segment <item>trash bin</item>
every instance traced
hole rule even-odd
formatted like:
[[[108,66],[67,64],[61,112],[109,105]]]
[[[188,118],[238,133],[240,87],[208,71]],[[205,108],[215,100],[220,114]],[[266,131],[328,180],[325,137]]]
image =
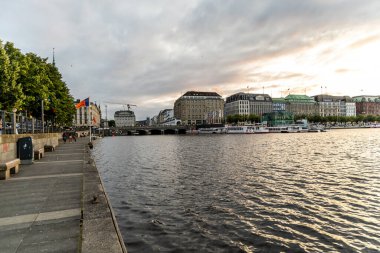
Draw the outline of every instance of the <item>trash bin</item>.
[[[34,156],[34,152],[33,148],[32,139],[31,137],[24,137],[17,140],[17,156],[20,160],[20,163],[23,164],[32,164],[33,162]]]

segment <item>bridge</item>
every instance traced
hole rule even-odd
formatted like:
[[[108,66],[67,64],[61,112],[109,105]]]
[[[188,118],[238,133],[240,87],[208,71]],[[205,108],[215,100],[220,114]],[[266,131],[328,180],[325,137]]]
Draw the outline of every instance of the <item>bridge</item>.
[[[123,136],[128,135],[169,135],[182,134],[186,134],[188,130],[195,129],[195,126],[137,126],[133,127],[114,127],[107,129],[104,130],[104,136],[121,135]],[[103,130],[100,130],[101,134]]]

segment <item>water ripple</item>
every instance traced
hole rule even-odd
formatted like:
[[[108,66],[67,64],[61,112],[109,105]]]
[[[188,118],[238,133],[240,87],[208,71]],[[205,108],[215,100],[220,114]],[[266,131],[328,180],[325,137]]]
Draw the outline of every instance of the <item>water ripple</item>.
[[[380,252],[380,129],[342,130],[318,134],[294,134],[191,136],[137,136],[104,138],[97,143],[94,150],[96,161],[117,216],[118,222],[129,252]]]

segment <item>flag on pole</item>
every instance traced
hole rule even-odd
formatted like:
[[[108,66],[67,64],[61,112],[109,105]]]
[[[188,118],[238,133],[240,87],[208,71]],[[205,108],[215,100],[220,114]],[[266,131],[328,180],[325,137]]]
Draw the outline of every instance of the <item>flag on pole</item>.
[[[79,103],[75,105],[76,109],[83,107],[88,107],[89,105],[89,98],[87,98],[83,100],[79,102]]]

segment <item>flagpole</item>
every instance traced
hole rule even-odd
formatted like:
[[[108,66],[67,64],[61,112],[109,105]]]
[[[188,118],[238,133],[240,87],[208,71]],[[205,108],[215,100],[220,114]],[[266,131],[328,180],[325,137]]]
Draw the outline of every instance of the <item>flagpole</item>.
[[[92,112],[90,104],[90,101],[89,103],[89,109],[90,123],[89,128],[90,142],[92,142],[92,128],[91,130],[92,126]]]

